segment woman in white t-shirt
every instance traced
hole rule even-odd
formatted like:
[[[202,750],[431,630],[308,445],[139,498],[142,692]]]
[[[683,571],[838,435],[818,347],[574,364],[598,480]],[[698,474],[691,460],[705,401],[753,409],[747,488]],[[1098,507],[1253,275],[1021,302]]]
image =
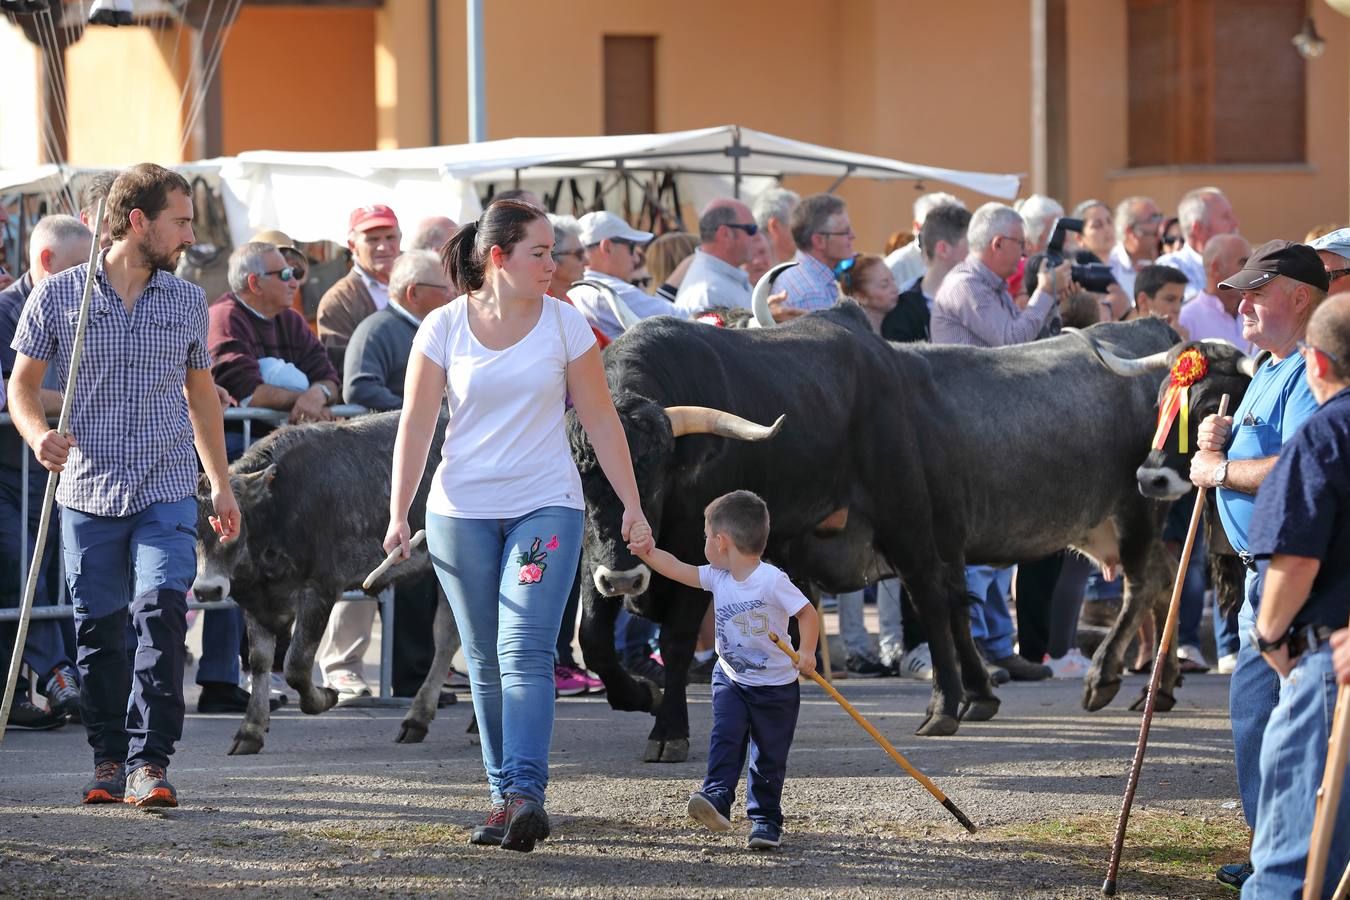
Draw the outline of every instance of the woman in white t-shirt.
[[[471,841],[527,852],[550,831],[544,804],[554,708],[553,644],[579,559],[584,501],[564,426],[565,399],[569,397],[609,480],[625,506],[623,534],[644,519],[623,429],[613,405],[592,331],[578,310],[545,295],[553,270],[553,230],[542,211],[518,200],[493,202],[478,222],[462,226],[441,251],[450,280],[464,295],[428,315],[417,332],[407,370],[404,406],[394,450],[390,524],[384,548],[409,550],[408,510],[423,473],[443,395],[450,406],[441,459],[427,503],[427,544],[439,578],[453,608],[465,651],[492,805],[487,823],[474,829]]]

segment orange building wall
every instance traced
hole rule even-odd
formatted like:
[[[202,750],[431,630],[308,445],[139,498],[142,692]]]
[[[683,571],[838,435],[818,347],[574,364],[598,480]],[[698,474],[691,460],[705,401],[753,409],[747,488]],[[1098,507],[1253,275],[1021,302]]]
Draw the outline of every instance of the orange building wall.
[[[248,150],[367,150],[375,147],[377,111],[375,99],[375,11],[370,9],[271,7],[243,7],[228,38],[221,64],[223,154],[232,155]]]

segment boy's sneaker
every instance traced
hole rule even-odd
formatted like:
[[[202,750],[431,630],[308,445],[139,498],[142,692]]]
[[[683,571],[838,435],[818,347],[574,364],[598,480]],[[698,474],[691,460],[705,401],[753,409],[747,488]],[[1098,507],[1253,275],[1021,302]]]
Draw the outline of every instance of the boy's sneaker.
[[[1231,675],[1236,667],[1238,657],[1237,653],[1222,655],[1218,661],[1217,670],[1218,674],[1225,675]]]
[[[1180,671],[1184,673],[1205,673],[1212,667],[1205,658],[1202,651],[1197,645],[1191,644],[1178,647],[1178,656],[1180,663]]]
[[[1227,864],[1218,869],[1215,876],[1218,881],[1226,886],[1241,890],[1246,880],[1253,874],[1254,870],[1250,860],[1242,863]]]
[[[850,678],[874,678],[889,674],[888,669],[878,661],[862,654],[848,654],[846,662],[846,670]]]
[[[168,782],[164,768],[156,765],[146,764],[135,769],[127,776],[124,802],[142,808],[174,807],[178,805],[175,791],[172,785]]]
[[[541,804],[519,795],[508,795],[505,807],[505,824],[500,846],[504,849],[522,852],[529,852],[533,850],[536,842],[548,838],[550,831],[549,817]]]
[[[720,811],[712,799],[706,794],[702,792],[695,792],[690,795],[688,810],[688,815],[712,831],[723,832],[731,829],[732,825],[727,816]]]
[[[901,678],[932,682],[934,673],[929,645],[925,642],[904,653],[902,657],[894,663],[895,673]]]
[[[665,674],[664,667],[651,657],[644,657],[634,662],[631,666],[624,666],[627,672],[634,677],[646,679],[659,686],[663,686],[665,682]]]
[[[338,670],[328,674],[326,680],[327,686],[338,693],[338,704],[355,699],[372,696],[372,691],[368,683],[359,675],[355,672],[350,670]]]
[[[706,660],[700,661],[694,658],[688,670],[688,684],[707,684],[711,682],[714,668],[717,664],[718,657],[715,653]]]
[[[1090,666],[1089,662],[1076,647],[1071,649],[1062,657],[1054,658],[1047,654],[1043,657],[1043,665],[1050,669],[1054,678],[1073,679],[1084,677]]]
[[[26,690],[16,693],[12,703],[8,720],[4,730],[48,730],[64,726],[67,722],[65,715],[39,708],[28,698]]]
[[[47,679],[44,692],[52,712],[64,715],[72,722],[77,723],[81,721],[80,691],[75,673],[71,667],[62,665],[55,668]]]
[[[115,761],[106,761],[96,764],[93,779],[84,785],[82,804],[116,803],[123,802],[127,778],[124,765]]]
[[[781,843],[781,828],[776,824],[769,822],[756,822],[753,826],[749,836],[747,844],[750,849],[761,850],[778,848]]]
[[[585,681],[581,678],[578,670],[567,666],[555,665],[555,682],[556,694],[560,696],[573,696],[585,693],[588,689]]]
[[[506,804],[504,802],[494,804],[485,823],[474,827],[471,832],[469,841],[473,844],[480,845],[497,846],[501,844],[505,831],[507,819]]]

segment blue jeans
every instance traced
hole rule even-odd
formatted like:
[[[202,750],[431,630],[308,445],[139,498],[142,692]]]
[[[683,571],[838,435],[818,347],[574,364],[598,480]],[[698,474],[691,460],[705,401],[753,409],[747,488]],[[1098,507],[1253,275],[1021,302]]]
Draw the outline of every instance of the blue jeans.
[[[1212,605],[1213,624],[1217,656],[1221,658],[1225,656],[1238,653],[1242,640],[1242,636],[1239,630],[1238,617],[1240,613],[1240,608],[1235,608],[1226,616],[1221,613],[1219,606],[1219,599],[1216,593]]]
[[[436,572],[452,607],[462,641],[480,735],[483,761],[494,803],[513,793],[542,803],[545,796],[554,713],[554,646],[567,597],[578,568],[583,512],[565,507],[546,507],[512,519],[464,519],[428,513],[426,520],[427,542]]]
[[[68,509],[62,515],[62,542],[67,581],[74,605],[83,718],[96,761],[125,762],[130,770],[149,763],[165,767],[183,730],[184,706],[182,682],[186,625],[186,593],[196,573],[196,499],[190,498],[170,503],[157,503],[127,517],[99,517]]]
[[[649,657],[653,651],[651,644],[659,635],[659,627],[658,623],[632,613],[621,607],[615,621],[615,645],[621,664],[626,667],[631,667]]]
[[[0,467],[0,608],[17,608],[22,601],[22,587],[18,575],[30,564],[45,491],[46,478],[31,478],[25,485],[20,470]],[[66,649],[60,620],[38,619],[30,621],[22,658],[36,672],[40,685],[57,666],[70,666],[72,662]],[[48,540],[36,584],[34,607],[57,605],[60,601],[59,550],[56,545],[59,532],[59,507],[54,507]],[[7,664],[16,634],[16,625],[4,622],[0,627],[0,661]],[[25,489],[28,496],[28,523],[21,523],[22,500]]]
[[[1006,600],[1011,584],[1011,568],[996,568],[988,566],[967,566],[966,571],[966,590],[976,598],[970,608],[971,633],[986,659],[990,662],[1012,656],[1014,628],[1012,617]]]
[[[1191,556],[1183,585],[1179,608],[1177,642],[1178,646],[1188,645],[1200,646],[1200,626],[1204,612],[1205,598],[1207,556],[1203,530],[1197,530]]]
[[[1255,870],[1243,888],[1243,896],[1262,898],[1300,898],[1302,891],[1318,790],[1326,766],[1328,743],[1338,692],[1329,645],[1304,655],[1281,686],[1278,704],[1271,714],[1264,735],[1260,757],[1261,789],[1251,860]],[[1323,897],[1331,894],[1350,856],[1350,798],[1343,782],[1323,885]]]
[[[1261,766],[1262,742],[1268,720],[1278,701],[1280,692],[1279,678],[1246,637],[1255,623],[1266,563],[1262,562],[1258,572],[1247,572],[1245,598],[1239,614],[1239,633],[1242,637],[1237,663],[1230,681],[1230,717],[1233,735],[1238,786],[1245,819],[1249,827],[1254,828],[1257,820],[1261,791]]]
[[[782,827],[781,796],[787,769],[787,760],[799,713],[800,691],[798,682],[773,686],[748,686],[735,683],[719,665],[714,666],[712,681],[713,720],[706,776],[701,789],[721,812],[728,818],[749,748],[750,762],[747,784],[747,816],[754,822],[769,822]]]

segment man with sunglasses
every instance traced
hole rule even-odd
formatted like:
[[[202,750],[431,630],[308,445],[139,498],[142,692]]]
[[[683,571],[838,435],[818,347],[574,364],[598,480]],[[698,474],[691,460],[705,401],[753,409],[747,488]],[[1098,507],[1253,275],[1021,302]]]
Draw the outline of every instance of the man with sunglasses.
[[[749,258],[752,248],[752,238],[759,232],[749,206],[739,201],[723,198],[710,201],[699,218],[700,244],[680,286],[676,299],[676,307],[691,313],[715,307],[749,308],[752,288],[744,270],[740,268]]]
[[[1296,341],[1309,390],[1320,405],[1285,446],[1257,495],[1250,536],[1251,553],[1269,563],[1253,636],[1270,668],[1280,676],[1278,705],[1265,727],[1260,758],[1261,787],[1252,853],[1254,873],[1243,888],[1255,897],[1297,896],[1304,881],[1310,839],[1322,776],[1327,763],[1331,716],[1338,695],[1330,637],[1350,620],[1350,459],[1345,450],[1350,447],[1350,294],[1341,294],[1324,301],[1311,316],[1305,340]],[[1323,884],[1325,890],[1335,885],[1350,856],[1350,798],[1343,782]]]
[[[1241,403],[1230,417],[1207,416],[1197,431],[1197,451],[1191,459],[1190,478],[1198,487],[1215,488],[1216,505],[1226,538],[1247,566],[1245,597],[1238,618],[1240,635],[1249,635],[1257,620],[1267,565],[1254,559],[1251,539],[1256,493],[1269,476],[1284,445],[1289,442],[1317,407],[1304,376],[1304,359],[1297,350],[1316,307],[1326,297],[1327,273],[1316,252],[1306,245],[1276,240],[1257,247],[1241,270],[1225,279],[1219,286],[1241,292],[1242,337],[1270,355],[1263,356]],[[1266,793],[1263,783],[1263,736],[1280,694],[1279,677],[1262,659],[1260,646],[1243,641],[1230,682],[1230,711],[1239,793],[1247,824],[1255,829]],[[1238,886],[1251,874],[1251,863],[1236,863],[1222,867],[1216,875],[1223,883]]]
[[[1317,253],[1327,271],[1329,280],[1329,293],[1350,292],[1350,228],[1341,228],[1312,241],[1310,245]]]
[[[642,248],[653,239],[654,234],[633,228],[617,215],[609,211],[587,213],[578,220],[581,240],[586,252],[586,264],[582,280],[607,286],[638,318],[672,314],[686,317],[685,313],[661,298],[648,295],[630,283],[630,279],[642,260]],[[568,291],[567,298],[586,318],[592,327],[612,339],[623,333],[624,328],[606,298],[594,286],[582,285]]]

